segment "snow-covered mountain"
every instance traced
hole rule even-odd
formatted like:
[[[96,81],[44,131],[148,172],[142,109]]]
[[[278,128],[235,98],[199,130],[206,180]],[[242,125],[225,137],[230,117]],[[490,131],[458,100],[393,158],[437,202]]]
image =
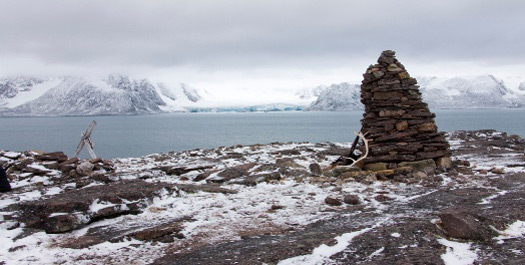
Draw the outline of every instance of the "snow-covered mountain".
[[[518,88],[512,89],[506,85],[504,81],[498,79],[492,75],[481,75],[479,76],[468,76],[448,78],[429,77],[425,78],[417,78],[424,98],[429,104],[430,107],[439,108],[502,108],[525,107],[525,93]]]
[[[521,82],[518,87],[510,88],[502,80],[498,79],[492,75],[482,75],[478,76],[466,76],[449,78],[431,77],[419,77],[417,78],[423,98],[427,102],[431,108],[437,109],[442,108],[508,108],[525,107],[525,82]],[[322,92],[316,100],[306,109],[311,110],[345,110],[362,109],[363,106],[360,101],[360,86],[356,84],[341,83],[332,85]]]
[[[360,85],[343,82],[339,84],[333,84],[327,87],[321,92],[316,100],[308,107],[308,110],[327,110],[331,111],[338,110],[351,110],[362,109],[363,107],[360,101]]]
[[[111,75],[101,79],[93,79],[82,77],[72,76],[42,79],[43,78],[26,77],[6,78],[0,79],[0,115],[11,116],[42,116],[65,115],[101,115],[157,113],[169,111],[183,111],[187,108],[196,106],[204,100],[198,91],[185,84],[181,84],[177,87],[171,87],[161,83],[154,84],[146,79],[138,80],[130,80],[127,76],[119,75]]]
[[[325,85],[322,85],[309,89],[308,88],[302,89],[296,92],[295,95],[299,97],[302,100],[314,100],[318,98],[328,87]]]
[[[261,111],[318,110],[354,110],[363,108],[360,99],[360,85],[344,83],[316,87],[274,96],[280,104],[270,103],[249,103],[240,97],[238,102],[228,103],[222,102],[227,94],[211,94],[206,91],[193,88],[184,83],[174,86],[150,81],[146,79],[134,80],[122,75],[110,75],[99,79],[74,76],[46,78],[24,77],[0,78],[0,116],[44,116],[67,115],[112,115],[156,113],[180,111],[189,112],[220,112],[231,111],[238,112]],[[491,75],[446,78],[436,77],[417,77],[424,100],[433,108],[504,108],[525,107],[525,82],[520,78],[514,78],[505,82]]]

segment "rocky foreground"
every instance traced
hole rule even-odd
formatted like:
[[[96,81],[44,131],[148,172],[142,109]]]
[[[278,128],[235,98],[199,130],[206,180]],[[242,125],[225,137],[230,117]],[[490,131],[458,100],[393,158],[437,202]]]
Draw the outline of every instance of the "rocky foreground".
[[[405,264],[525,264],[525,139],[493,131],[457,131],[446,135],[452,149],[453,163],[451,169],[441,169],[431,162],[423,162],[394,169],[370,171],[331,167],[331,163],[348,149],[348,144],[320,143],[276,143],[265,145],[238,146],[151,155],[139,158],[104,160],[84,160],[70,159],[61,153],[17,152],[0,151],[0,160],[15,164],[8,171],[13,191],[0,195],[0,264],[56,264],[65,263],[94,264]]]

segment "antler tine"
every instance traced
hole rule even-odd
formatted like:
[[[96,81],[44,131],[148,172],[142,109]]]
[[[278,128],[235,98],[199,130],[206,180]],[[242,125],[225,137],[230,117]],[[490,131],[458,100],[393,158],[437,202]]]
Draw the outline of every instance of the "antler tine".
[[[337,167],[349,168],[353,167],[355,165],[359,162],[363,160],[367,157],[369,152],[368,142],[369,140],[364,136],[369,133],[368,132],[364,133],[360,131],[361,132],[357,133],[354,130],[354,134],[356,134],[363,142],[365,147],[365,151],[364,155],[360,156],[358,159],[354,159],[349,157],[344,157],[344,158],[352,160],[354,162],[350,165],[344,166],[339,166]]]

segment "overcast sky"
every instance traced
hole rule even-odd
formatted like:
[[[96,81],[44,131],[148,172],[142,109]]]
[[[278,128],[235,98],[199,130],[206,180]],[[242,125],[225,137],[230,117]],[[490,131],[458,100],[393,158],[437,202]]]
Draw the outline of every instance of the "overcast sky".
[[[525,76],[525,1],[498,0],[380,1],[289,0],[204,1],[194,0],[92,1],[47,1],[0,0],[0,75],[62,75],[66,74],[103,75],[110,73],[121,73],[133,76],[187,83],[206,90],[225,89],[290,90],[346,81],[359,82],[368,65],[374,63],[382,50],[393,49],[412,75],[433,75],[444,76],[491,73],[501,76]]]

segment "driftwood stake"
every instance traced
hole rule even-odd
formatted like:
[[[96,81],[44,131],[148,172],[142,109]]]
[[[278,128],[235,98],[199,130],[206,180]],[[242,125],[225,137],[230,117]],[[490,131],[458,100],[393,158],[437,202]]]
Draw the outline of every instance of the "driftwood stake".
[[[97,158],[94,152],[93,147],[93,143],[91,139],[91,134],[93,130],[96,125],[96,121],[94,119],[86,131],[81,133],[81,139],[76,151],[75,156],[76,157],[78,157],[84,146],[86,146],[89,153],[92,159],[93,159]]]

